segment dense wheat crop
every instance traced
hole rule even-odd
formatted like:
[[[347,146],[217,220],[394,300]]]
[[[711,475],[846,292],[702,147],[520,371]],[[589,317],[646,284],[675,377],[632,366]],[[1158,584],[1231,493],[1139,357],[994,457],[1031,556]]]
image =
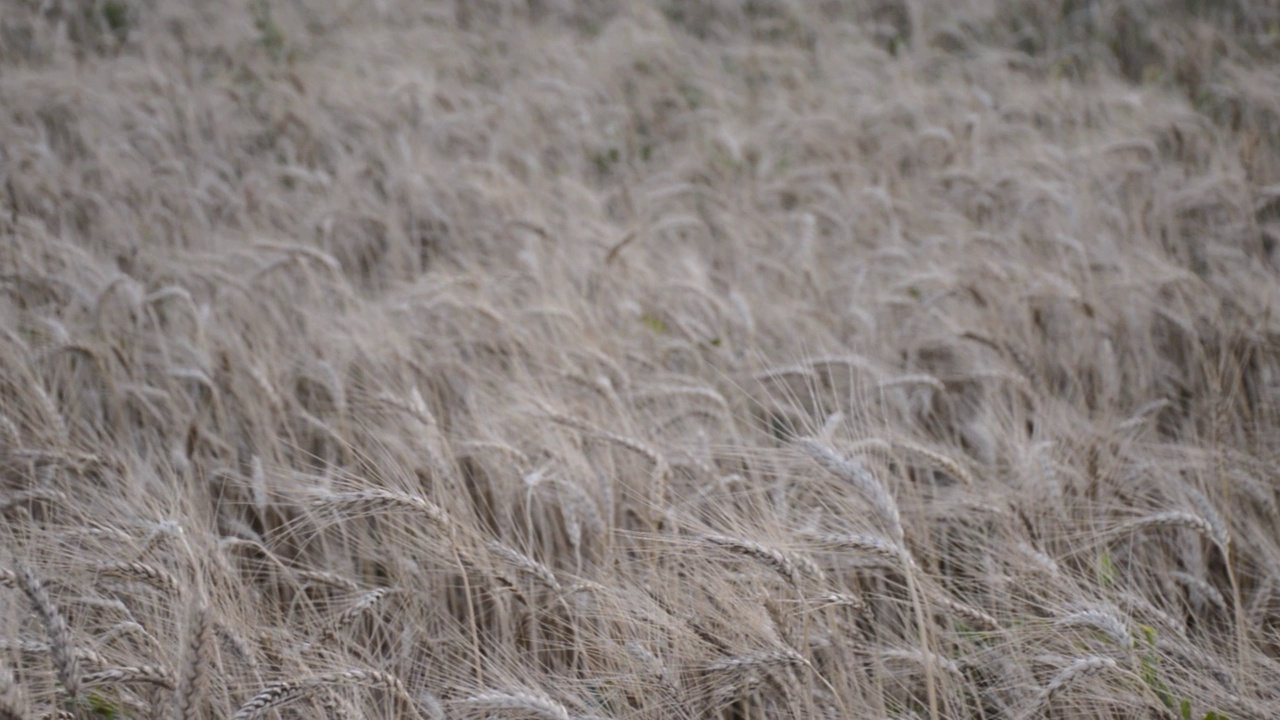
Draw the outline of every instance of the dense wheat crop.
[[[1280,713],[1280,10],[1274,2],[977,0],[827,1],[0,0],[0,718],[718,718],[1278,718]]]

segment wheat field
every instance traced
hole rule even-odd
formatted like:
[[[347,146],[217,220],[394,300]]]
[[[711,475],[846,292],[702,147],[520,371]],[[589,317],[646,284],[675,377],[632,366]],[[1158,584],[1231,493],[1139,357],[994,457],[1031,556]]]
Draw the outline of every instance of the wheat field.
[[[356,718],[469,719],[1080,718],[1261,719],[1280,717],[1280,11],[1276,2],[977,0],[526,0],[2,0],[0,35],[0,718]]]

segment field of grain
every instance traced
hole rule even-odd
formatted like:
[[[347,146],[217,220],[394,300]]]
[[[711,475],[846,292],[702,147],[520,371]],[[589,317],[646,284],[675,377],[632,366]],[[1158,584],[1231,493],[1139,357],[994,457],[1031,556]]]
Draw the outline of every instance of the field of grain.
[[[1280,703],[1280,4],[1237,0],[688,0],[683,2],[579,0],[3,0],[0,40],[0,718],[760,719],[1277,718]]]

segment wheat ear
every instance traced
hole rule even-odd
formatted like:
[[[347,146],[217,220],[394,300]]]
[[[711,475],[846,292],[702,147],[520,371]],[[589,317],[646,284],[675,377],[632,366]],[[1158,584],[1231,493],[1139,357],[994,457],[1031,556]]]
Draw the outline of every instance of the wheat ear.
[[[797,585],[799,580],[797,571],[793,563],[781,552],[753,541],[714,534],[700,536],[703,541],[756,560],[762,563],[784,578],[793,585]]]
[[[563,589],[552,570],[544,564],[505,544],[497,541],[488,541],[485,546],[489,551],[512,566],[530,576],[535,578],[555,593],[562,593]]]
[[[169,690],[176,688],[172,672],[165,668],[150,666],[123,666],[86,674],[81,677],[81,686],[86,688],[123,683],[142,683],[154,685]]]
[[[152,565],[138,562],[128,562],[126,563],[110,563],[97,565],[97,570],[104,575],[128,578],[140,580],[160,589],[175,595],[180,592],[181,588],[177,580],[169,573]]]
[[[915,568],[915,561],[906,549],[897,544],[874,535],[864,534],[832,534],[810,534],[811,538],[818,542],[869,555],[886,561],[890,566],[910,570]]]
[[[895,500],[888,490],[862,463],[846,459],[829,447],[813,439],[801,439],[799,444],[813,460],[830,474],[851,484],[870,502],[887,525],[892,535],[899,543],[903,542],[904,534],[900,514]]]
[[[938,606],[955,616],[967,621],[980,630],[994,632],[1001,630],[1001,626],[995,618],[982,610],[940,595],[933,598]]]
[[[573,720],[574,717],[565,706],[544,695],[523,691],[508,692],[500,691],[487,691],[472,696],[460,702],[464,704],[495,711],[512,711],[534,716],[547,720]]]
[[[1102,633],[1113,642],[1123,647],[1131,646],[1132,642],[1127,625],[1119,618],[1107,612],[1100,610],[1085,610],[1062,616],[1054,621],[1054,626],[1071,628],[1078,627],[1087,627]]]
[[[0,720],[24,720],[25,716],[22,710],[24,703],[21,691],[8,668],[0,666]]]
[[[1053,698],[1057,694],[1065,688],[1080,679],[1117,667],[1116,661],[1108,657],[1096,656],[1090,656],[1077,659],[1068,666],[1059,671],[1050,681],[1036,696],[1031,707],[1020,716],[1021,720],[1029,720],[1037,715]]]
[[[894,439],[891,444],[894,448],[907,451],[933,463],[959,481],[968,486],[973,486],[975,482],[971,474],[956,460],[944,454],[920,444],[904,439]]]
[[[268,710],[278,707],[301,698],[328,684],[335,683],[355,684],[384,688],[409,703],[410,708],[415,706],[399,679],[390,674],[378,671],[353,669],[345,671],[322,674],[298,681],[282,681],[269,685],[240,707],[232,716],[232,720],[253,720]]]
[[[72,651],[70,632],[65,619],[51,599],[41,580],[27,568],[22,567],[16,573],[24,591],[32,602],[46,629],[50,644],[51,655],[60,681],[68,694],[74,698],[79,695],[79,666],[78,659]]]
[[[382,489],[367,490],[332,494],[313,500],[313,506],[319,508],[339,508],[359,512],[373,512],[407,511],[420,513],[428,520],[442,530],[451,531],[454,525],[446,512],[434,503],[419,496]]]
[[[1124,523],[1115,529],[1115,534],[1123,534],[1132,533],[1147,529],[1156,529],[1166,527],[1191,529],[1212,542],[1217,542],[1217,535],[1211,524],[1206,520],[1198,515],[1182,511],[1167,511],[1135,519]]]
[[[357,592],[361,589],[358,583],[342,575],[330,571],[298,570],[294,574],[299,581],[306,584],[320,584],[351,592]]]
[[[753,668],[772,666],[802,666],[808,663],[797,651],[788,649],[773,651],[725,657],[707,664],[704,669],[710,671],[734,671]]]
[[[848,460],[832,449],[814,439],[802,439],[800,443],[810,457],[829,473],[850,483],[864,495],[881,516],[897,543],[899,560],[903,562],[908,589],[916,621],[921,652],[927,652],[929,645],[929,632],[926,620],[928,614],[925,602],[917,585],[914,572],[915,564],[910,555],[905,549],[905,535],[896,501],[888,490],[862,463]],[[927,699],[932,720],[938,720],[940,713],[932,659],[925,659],[925,675]]]
[[[208,678],[206,670],[211,661],[210,654],[212,649],[212,627],[209,608],[202,603],[195,607],[190,619],[180,681],[175,694],[175,703],[180,720],[195,720],[200,714],[205,699]]]

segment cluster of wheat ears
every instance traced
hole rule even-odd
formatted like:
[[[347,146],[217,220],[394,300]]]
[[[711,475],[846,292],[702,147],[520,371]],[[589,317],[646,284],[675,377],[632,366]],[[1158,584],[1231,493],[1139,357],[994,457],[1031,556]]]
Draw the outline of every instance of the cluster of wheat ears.
[[[543,718],[958,718],[1272,718],[1280,715],[1280,72],[1280,9],[1266,3],[853,0],[846,2],[735,1],[6,0],[0,33],[0,718]]]

